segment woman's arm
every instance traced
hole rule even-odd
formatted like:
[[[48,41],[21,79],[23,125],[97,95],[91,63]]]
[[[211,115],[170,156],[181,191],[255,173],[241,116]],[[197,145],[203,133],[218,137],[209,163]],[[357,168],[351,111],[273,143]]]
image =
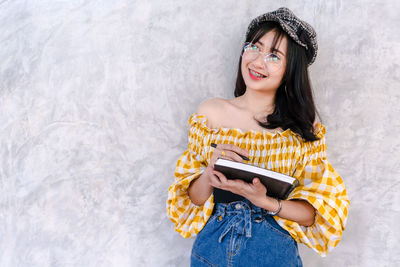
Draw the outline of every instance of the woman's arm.
[[[301,225],[306,226],[311,226],[314,222],[315,214],[315,210],[311,204],[304,200],[298,199],[291,200],[281,200],[282,204],[282,210],[276,215],[282,218],[297,222]],[[206,171],[201,174],[200,177],[192,181],[189,187],[188,192],[189,197],[194,204],[198,206],[202,206],[210,196],[213,190],[213,186],[209,185],[210,181],[209,176],[207,168]],[[269,211],[277,211],[279,207],[279,204],[277,200],[271,197],[265,196],[262,200],[256,201],[252,200],[257,203],[259,207]]]
[[[282,208],[280,212],[276,215],[282,218],[297,222],[301,225],[305,226],[309,226],[313,225],[315,217],[315,211],[314,207],[305,200],[297,199],[290,200],[281,200]],[[273,212],[279,210],[279,205],[278,200],[267,196],[261,203],[259,207]]]
[[[213,187],[209,185],[208,168],[207,168],[198,178],[192,181],[188,189],[188,194],[190,199],[194,204],[198,206],[202,206],[207,200],[210,196],[213,191]]]
[[[195,179],[191,182],[188,189],[188,194],[190,199],[195,205],[200,206],[204,205],[204,204],[213,192],[213,187],[209,184],[210,180],[209,175],[210,177],[212,169],[208,165],[206,169],[197,179]],[[221,106],[224,103],[218,98],[214,98],[203,101],[198,107],[197,114],[204,115],[207,119],[207,127],[213,128],[212,123],[220,112]],[[216,160],[214,152],[209,164],[212,168]]]
[[[270,197],[266,195],[267,189],[260,181],[259,178],[254,178],[251,184],[238,179],[234,180],[228,180],[223,173],[215,170],[211,173],[215,174],[210,177],[210,184],[221,189],[231,191],[231,192],[242,196],[246,198],[255,205],[266,210],[274,212],[279,209],[279,205],[278,200]],[[295,199],[291,200],[282,200],[282,210],[276,215],[284,219],[294,221],[304,226],[309,226],[313,225],[315,216],[315,208],[305,200]]]

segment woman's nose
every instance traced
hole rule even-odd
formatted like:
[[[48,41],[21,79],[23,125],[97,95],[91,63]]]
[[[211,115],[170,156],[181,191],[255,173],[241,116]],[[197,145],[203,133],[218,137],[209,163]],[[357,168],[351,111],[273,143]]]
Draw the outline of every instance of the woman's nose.
[[[253,65],[255,65],[257,67],[265,69],[264,59],[264,55],[261,53],[259,53],[255,59],[253,61]]]

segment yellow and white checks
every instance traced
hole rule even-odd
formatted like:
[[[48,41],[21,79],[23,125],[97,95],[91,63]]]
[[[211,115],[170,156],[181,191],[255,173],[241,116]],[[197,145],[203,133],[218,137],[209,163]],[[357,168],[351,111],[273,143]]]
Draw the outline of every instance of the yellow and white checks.
[[[276,221],[298,242],[304,243],[322,256],[326,256],[339,242],[346,225],[349,202],[344,184],[341,178],[328,161],[326,155],[325,128],[320,122],[317,126],[317,135],[320,139],[313,142],[306,142],[298,135],[289,129],[282,132],[258,131],[250,130],[245,132],[236,128],[226,128],[210,129],[207,125],[207,118],[203,115],[193,113],[190,117],[188,123],[189,127],[188,148],[178,159],[174,175],[176,180],[169,188],[166,204],[169,218],[175,225],[175,230],[185,238],[192,237],[199,233],[211,215],[214,205],[212,193],[203,206],[197,206],[190,201],[187,191],[191,181],[199,177],[208,165],[212,154],[211,143],[227,143],[236,145],[249,151],[250,162],[254,165],[290,175],[298,179],[301,184],[289,195],[288,199],[305,199],[316,209],[315,223],[309,227],[302,226],[295,222],[275,216]]]

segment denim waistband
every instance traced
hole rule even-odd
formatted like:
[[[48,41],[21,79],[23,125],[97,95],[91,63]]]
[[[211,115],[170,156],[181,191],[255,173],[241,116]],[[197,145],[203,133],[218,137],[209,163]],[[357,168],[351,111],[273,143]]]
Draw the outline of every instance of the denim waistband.
[[[265,210],[256,206],[246,199],[240,201],[236,201],[228,203],[216,203],[214,207],[213,214],[222,220],[226,216],[231,216],[228,222],[224,228],[218,240],[221,243],[223,239],[229,231],[235,228],[242,234],[249,238],[251,237],[252,220],[260,220],[267,219],[274,220],[271,216],[267,214]]]
[[[243,200],[226,203],[216,203],[213,210],[212,214],[214,214],[218,216],[228,214],[232,214],[249,213],[253,216],[259,215],[262,216],[267,215],[266,211],[263,209],[253,204],[248,200],[247,199],[243,199]]]

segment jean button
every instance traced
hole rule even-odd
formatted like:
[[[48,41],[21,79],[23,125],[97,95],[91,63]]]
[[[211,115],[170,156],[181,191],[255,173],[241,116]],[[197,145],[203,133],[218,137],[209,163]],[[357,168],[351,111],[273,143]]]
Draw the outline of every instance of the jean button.
[[[241,204],[236,204],[235,207],[237,210],[241,209],[242,205],[241,207]]]
[[[218,221],[221,221],[222,220],[222,216],[219,216],[218,219]]]

